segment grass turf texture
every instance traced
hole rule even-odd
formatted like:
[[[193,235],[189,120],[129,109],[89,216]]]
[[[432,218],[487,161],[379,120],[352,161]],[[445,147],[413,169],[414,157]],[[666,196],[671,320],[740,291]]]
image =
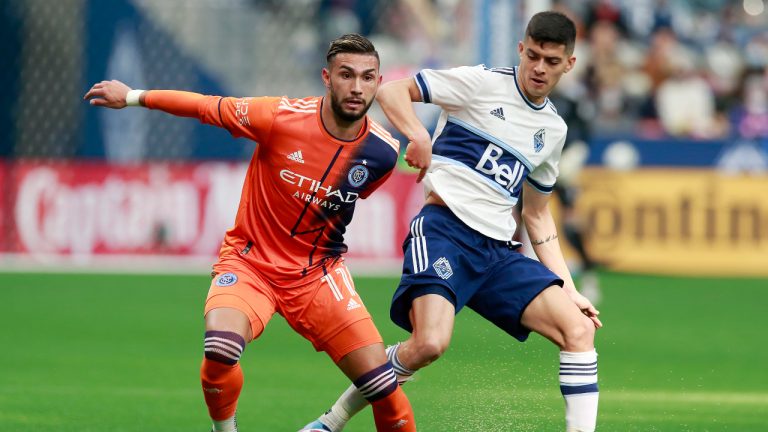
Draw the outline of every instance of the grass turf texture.
[[[3,307],[0,335],[0,429],[10,431],[209,431],[209,425],[199,385],[198,370],[202,354],[203,323],[201,313],[209,279],[203,276],[150,276],[0,273],[0,303]],[[605,327],[598,332],[600,395],[599,431],[768,431],[768,350],[765,333],[768,328],[768,281],[751,279],[673,278],[605,273],[601,278],[604,299],[600,306]],[[467,309],[459,315],[451,348],[440,361],[420,372],[417,381],[405,387],[414,407],[420,431],[563,431],[563,406],[557,383],[557,349],[537,335],[521,345]],[[248,346],[243,357],[245,380],[238,417],[242,431],[294,431],[327,408],[348,383],[323,354],[317,353],[276,315],[259,341]],[[388,301],[397,280],[357,278],[357,287],[388,343],[406,336],[388,320]],[[373,430],[369,408],[348,425],[348,432]]]

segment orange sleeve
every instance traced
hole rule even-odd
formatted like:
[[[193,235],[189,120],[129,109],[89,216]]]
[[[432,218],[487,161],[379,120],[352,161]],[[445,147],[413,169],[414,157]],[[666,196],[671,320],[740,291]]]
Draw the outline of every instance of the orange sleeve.
[[[215,96],[209,96],[191,92],[171,90],[149,90],[144,97],[144,104],[147,108],[160,110],[178,116],[198,118],[202,123],[213,125],[226,129],[235,137],[246,137],[258,142],[263,142],[268,137],[279,102],[281,97],[254,97],[238,98]]]

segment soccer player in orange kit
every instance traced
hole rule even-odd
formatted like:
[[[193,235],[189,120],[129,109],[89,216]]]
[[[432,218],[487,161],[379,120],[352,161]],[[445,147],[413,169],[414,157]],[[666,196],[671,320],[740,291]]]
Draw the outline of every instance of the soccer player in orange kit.
[[[346,226],[351,220],[357,198],[366,198],[387,179],[396,163],[400,144],[366,114],[381,82],[378,54],[369,39],[350,33],[331,42],[322,78],[327,90],[325,96],[290,99],[286,97],[231,98],[168,90],[134,90],[119,81],[103,81],[94,85],[84,97],[91,105],[119,109],[128,106],[142,106],[180,116],[198,118],[201,122],[225,128],[235,137],[247,137],[259,143],[247,171],[234,226],[225,235],[205,306],[205,353],[201,369],[202,389],[215,431],[236,431],[235,411],[244,378],[238,361],[247,343],[258,338],[275,312],[281,314],[294,330],[310,341],[318,351],[325,351],[372,404],[377,431],[416,431],[411,405],[396,381],[392,366],[387,360],[382,339],[357,292],[341,256],[348,249],[342,240]]]

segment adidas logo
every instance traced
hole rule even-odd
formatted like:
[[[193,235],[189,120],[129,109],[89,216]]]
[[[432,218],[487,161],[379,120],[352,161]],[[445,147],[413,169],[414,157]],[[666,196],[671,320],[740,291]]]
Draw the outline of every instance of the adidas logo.
[[[207,393],[214,394],[218,394],[223,392],[223,390],[213,387],[215,388],[203,388],[203,390]]]
[[[346,308],[347,311],[355,309],[361,307],[361,305],[352,298],[350,298]]]
[[[304,162],[301,149],[297,151],[292,153],[287,156],[288,160],[292,160],[303,164]]]
[[[491,111],[490,110],[490,114],[502,120],[505,120],[504,112],[502,106]]]
[[[404,419],[400,419],[399,421],[395,423],[392,427],[392,429],[399,429],[405,426],[408,422],[408,421]]]

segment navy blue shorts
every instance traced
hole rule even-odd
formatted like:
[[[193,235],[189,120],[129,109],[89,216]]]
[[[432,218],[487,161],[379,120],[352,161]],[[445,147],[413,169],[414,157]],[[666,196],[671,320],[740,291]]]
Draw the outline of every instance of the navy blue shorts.
[[[410,232],[403,244],[404,256],[403,272],[400,284],[393,298],[390,313],[393,322],[409,332],[413,331],[409,317],[412,300],[421,295],[432,293],[441,294],[455,304],[457,314],[465,305],[520,341],[526,340],[531,331],[520,324],[520,320],[523,312],[533,299],[545,289],[554,285],[563,286],[563,281],[545,266],[515,250],[510,243],[489,238],[470,228],[457,218],[447,207],[427,204],[412,221]]]

